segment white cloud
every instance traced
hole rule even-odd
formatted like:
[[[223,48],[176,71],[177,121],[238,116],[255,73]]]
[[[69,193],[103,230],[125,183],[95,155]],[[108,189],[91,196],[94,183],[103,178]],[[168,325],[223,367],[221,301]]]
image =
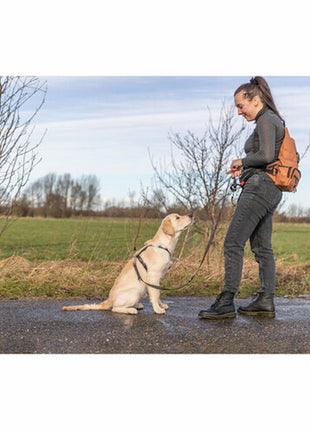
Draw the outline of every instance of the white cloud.
[[[144,93],[125,95],[127,79],[119,78],[118,85],[122,85],[123,90],[119,88],[117,95],[108,97],[76,96],[58,100],[52,97],[52,102],[46,105],[44,110],[39,113],[38,129],[48,128],[48,132],[41,147],[43,160],[35,175],[43,175],[50,171],[58,173],[70,172],[74,175],[89,173],[95,174],[103,180],[103,189],[112,193],[106,198],[122,197],[128,186],[139,188],[140,177],[146,182],[153,175],[148,152],[148,148],[154,157],[161,156],[170,150],[168,135],[170,131],[184,133],[189,129],[199,135],[203,133],[208,122],[208,106],[215,122],[217,121],[224,97],[225,95],[227,108],[233,101],[232,95],[226,93],[219,83],[213,87],[199,89],[186,87],[176,90],[172,89],[153,91],[152,95]],[[310,87],[283,87],[275,87],[273,92],[277,106],[287,121],[288,127],[296,141],[301,153],[308,141],[308,126],[310,114],[309,99]],[[310,168],[310,153],[302,164],[303,169]],[[299,195],[303,195],[302,190],[305,184],[301,184]],[[69,85],[71,78],[62,79]],[[106,80],[105,85],[111,90]],[[137,78],[137,85],[141,79]]]

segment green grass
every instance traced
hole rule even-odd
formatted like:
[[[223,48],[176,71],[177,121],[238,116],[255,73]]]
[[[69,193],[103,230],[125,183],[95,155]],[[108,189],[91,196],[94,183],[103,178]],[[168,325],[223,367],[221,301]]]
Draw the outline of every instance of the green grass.
[[[135,219],[86,218],[66,219],[42,219],[22,218],[17,220],[0,236],[0,260],[7,258],[14,254],[22,257],[30,261],[40,261],[62,260],[66,258],[77,258],[83,261],[119,261],[127,259],[133,250],[133,245],[139,222]],[[302,264],[310,261],[310,224],[275,224],[272,240],[276,258],[288,264]],[[137,249],[143,246],[144,242],[153,236],[160,224],[160,220],[143,220],[140,233],[136,245]],[[192,243],[204,249],[205,244],[201,237],[195,236]],[[248,244],[245,256],[252,255]],[[221,238],[225,233],[226,227],[223,227],[220,233]]]
[[[93,260],[104,261],[125,260],[133,250],[133,244],[139,221],[126,219],[94,219],[90,218],[72,219],[40,219],[22,218],[17,220],[0,236],[0,260],[15,254],[30,261],[62,260],[66,258],[78,258],[83,261]],[[155,233],[161,221],[145,220],[136,244],[138,248]]]
[[[16,220],[0,237],[0,297],[69,297],[74,296],[105,297],[126,260],[132,255],[134,243],[140,221],[136,219],[81,218],[71,219],[40,219],[22,218]],[[273,246],[277,262],[277,294],[293,297],[303,294],[309,294],[310,276],[310,224],[274,224]],[[224,275],[223,240],[228,227],[223,225],[218,231],[216,243],[212,246],[205,262],[190,286],[169,295],[216,295],[221,289]],[[187,281],[198,265],[207,241],[200,234],[190,234],[181,260],[175,263],[162,282],[163,286],[173,288]],[[243,280],[240,289],[240,294],[246,296],[259,289],[258,269],[248,243],[245,252],[245,264]],[[141,248],[145,241],[153,237],[162,220],[143,220],[136,245],[136,249]],[[184,232],[179,241],[174,255],[178,256],[184,237]]]
[[[275,252],[277,258],[282,260],[289,264],[301,264],[310,262],[310,224],[279,224],[275,224],[273,236],[273,245]]]
[[[274,225],[272,237],[272,244],[276,260],[280,261],[287,265],[304,264],[310,262],[310,224],[292,224],[288,223],[286,224],[279,223]],[[245,251],[245,256],[249,257],[253,255],[250,249],[249,243],[247,243]]]

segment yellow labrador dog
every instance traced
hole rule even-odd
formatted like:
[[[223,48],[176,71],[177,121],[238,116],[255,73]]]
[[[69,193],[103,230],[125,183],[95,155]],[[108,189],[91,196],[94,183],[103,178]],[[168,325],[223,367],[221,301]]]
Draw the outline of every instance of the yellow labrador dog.
[[[62,307],[64,311],[87,310],[107,310],[111,308],[113,312],[132,314],[137,314],[137,309],[143,309],[140,299],[147,291],[155,313],[159,314],[163,314],[168,307],[160,301],[160,290],[146,284],[159,286],[160,281],[164,276],[172,264],[172,256],[180,234],[191,225],[193,220],[191,215],[181,216],[177,214],[170,214],[164,218],[157,232],[153,238],[145,243],[145,246],[138,251],[133,258],[130,259],[121,272],[110,291],[108,299],[98,304]]]

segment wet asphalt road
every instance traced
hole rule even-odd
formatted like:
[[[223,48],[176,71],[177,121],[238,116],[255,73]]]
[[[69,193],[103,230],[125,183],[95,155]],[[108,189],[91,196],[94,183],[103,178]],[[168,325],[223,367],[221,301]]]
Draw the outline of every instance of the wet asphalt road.
[[[147,299],[143,303],[145,308],[136,315],[115,314],[109,311],[64,312],[60,309],[64,305],[86,303],[88,300],[0,300],[0,353],[9,354],[23,353],[28,354],[82,354],[87,353],[112,354],[116,353],[153,354],[230,354],[259,353],[280,354],[310,353],[310,298],[289,299],[275,298],[277,316],[273,320],[239,315],[234,320],[210,321],[198,318],[199,310],[207,308],[215,299],[210,297],[175,297],[162,300],[170,306],[165,315],[155,315]],[[236,306],[247,303],[250,299],[236,299]]]

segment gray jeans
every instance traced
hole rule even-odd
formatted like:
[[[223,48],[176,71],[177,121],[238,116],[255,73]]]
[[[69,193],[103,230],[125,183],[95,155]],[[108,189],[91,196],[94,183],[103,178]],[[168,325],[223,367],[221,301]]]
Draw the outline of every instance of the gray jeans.
[[[254,175],[248,179],[241,194],[231,222],[224,243],[225,267],[225,279],[223,291],[237,292],[240,284],[242,272],[244,248],[247,240],[250,239],[251,250],[255,254],[255,258],[259,265],[259,276],[261,284],[261,291],[273,294],[275,290],[275,264],[271,241],[273,216],[274,212],[282,197],[282,193],[275,185],[273,181],[264,171]]]

